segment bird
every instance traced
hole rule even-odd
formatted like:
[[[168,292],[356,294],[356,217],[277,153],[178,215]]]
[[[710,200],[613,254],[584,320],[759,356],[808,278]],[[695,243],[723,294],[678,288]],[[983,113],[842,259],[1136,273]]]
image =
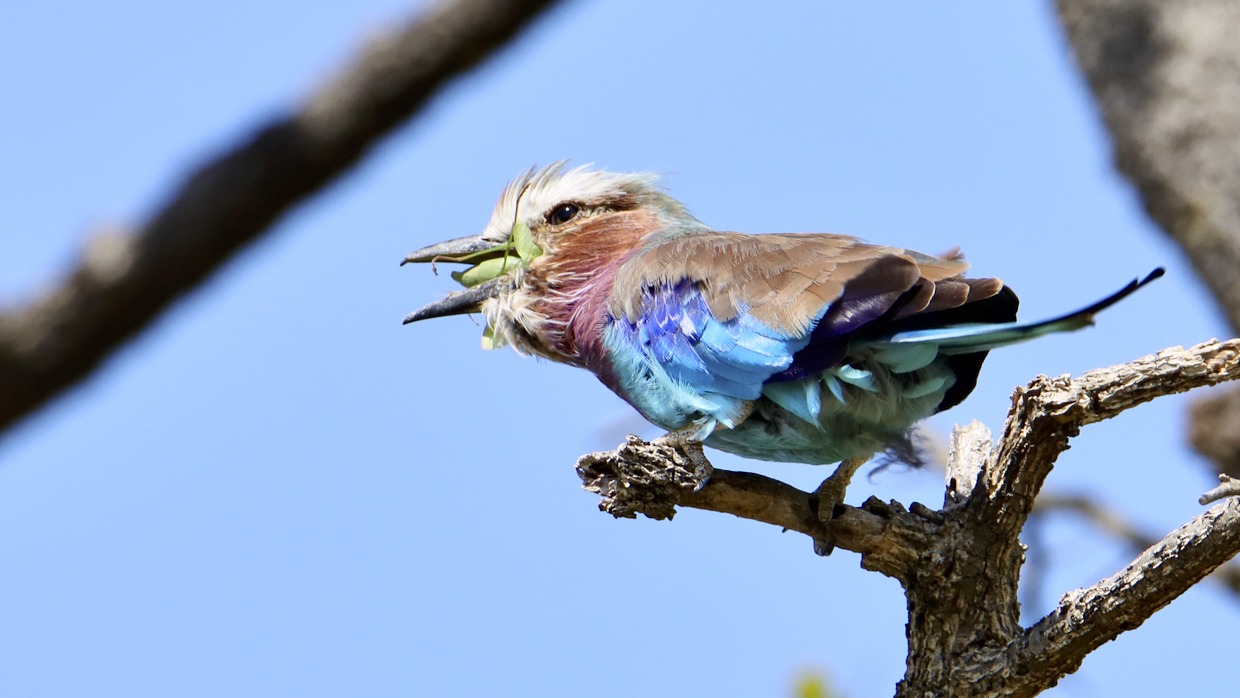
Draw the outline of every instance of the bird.
[[[959,252],[936,256],[838,234],[747,234],[714,230],[694,217],[652,174],[612,172],[560,162],[523,172],[505,186],[483,233],[427,246],[408,255],[401,263],[461,263],[468,267],[451,275],[465,287],[406,316],[405,324],[456,314],[481,313],[486,319],[482,348],[510,347],[520,353],[587,370],[654,424],[668,431],[666,441],[699,449],[702,444],[752,459],[838,466],[817,490],[820,517],[828,521],[857,468],[880,452],[911,453],[909,432],[918,421],[959,404],[973,390],[988,351],[1053,333],[1073,331],[1093,324],[1094,316],[1163,274],[1163,268],[1076,312],[1037,322],[1017,322],[1018,296],[998,278],[967,278],[968,263]]]

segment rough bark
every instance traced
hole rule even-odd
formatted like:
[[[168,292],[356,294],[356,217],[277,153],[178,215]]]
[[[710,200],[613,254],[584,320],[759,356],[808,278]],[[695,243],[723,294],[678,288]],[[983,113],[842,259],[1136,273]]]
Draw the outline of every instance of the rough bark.
[[[472,68],[510,39],[554,0],[451,0],[434,7],[404,29],[375,39],[346,69],[311,96],[299,111],[265,126],[244,141],[191,173],[163,207],[132,234],[102,235],[91,241],[80,263],[56,287],[25,305],[0,315],[0,432],[88,375],[115,350],[155,320],[172,302],[196,287],[239,251],[266,233],[290,209],[350,169],[384,136],[420,110],[446,82]]]
[[[1240,333],[1240,216],[1240,12],[1240,4],[1230,0],[1057,0],[1060,16],[1077,61],[1097,101],[1112,140],[1117,168],[1136,188],[1150,217],[1182,248],[1217,301],[1235,333]],[[1190,414],[1189,439],[1195,449],[1214,463],[1219,472],[1240,475],[1240,388],[1201,398]]]
[[[865,568],[899,579],[907,595],[909,659],[898,696],[1028,696],[1051,686],[1101,644],[1138,625],[1240,550],[1240,507],[1233,486],[1217,494],[1231,497],[1145,549],[1129,566],[1090,588],[1065,596],[1055,611],[1026,629],[1019,622],[1020,535],[1053,462],[1082,427],[1155,397],[1240,377],[1240,344],[1235,340],[1180,349],[1072,379],[1040,377],[1018,392],[997,446],[978,423],[955,431],[943,509],[869,499],[861,507],[847,507],[826,525],[818,519],[811,494],[761,475],[715,470],[694,454],[632,438],[615,452],[586,455],[577,465],[586,487],[603,495],[602,508],[616,516],[673,517],[676,506],[692,506],[766,522],[860,554]],[[60,285],[28,304],[0,315],[0,432],[91,373],[101,362],[300,202],[343,174],[386,134],[421,109],[445,82],[471,68],[514,35],[553,0],[451,0],[399,32],[380,38],[295,113],[259,129],[243,143],[192,172],[164,206],[131,234],[99,236]],[[1137,188],[1151,216],[1182,246],[1236,329],[1240,330],[1240,192],[1240,28],[1240,7],[1229,0],[1057,0],[1068,36],[1114,140],[1117,165]],[[1228,472],[1240,474],[1240,392],[1228,392],[1194,411],[1193,444]]]
[[[988,431],[976,422],[953,433],[943,509],[870,499],[859,507],[846,507],[826,525],[818,520],[809,493],[764,476],[711,469],[701,458],[664,443],[648,444],[633,436],[616,451],[584,455],[576,466],[586,489],[602,495],[601,509],[618,517],[672,518],[676,505],[712,510],[769,523],[861,554],[862,567],[899,579],[905,591],[908,611],[909,662],[896,696],[1032,696],[1054,685],[1099,645],[1135,627],[1240,551],[1240,501],[1233,496],[1150,546],[1123,570],[1083,591],[1066,595],[1056,610],[1027,629],[1020,626],[1017,593],[1023,550],[1018,539],[1048,473],[1081,427],[1112,417],[1154,398],[1240,378],[1240,340],[1213,341],[1186,350],[1177,347],[1129,363],[1089,372],[1076,378],[1041,376],[1016,392],[1003,432],[992,448]]]

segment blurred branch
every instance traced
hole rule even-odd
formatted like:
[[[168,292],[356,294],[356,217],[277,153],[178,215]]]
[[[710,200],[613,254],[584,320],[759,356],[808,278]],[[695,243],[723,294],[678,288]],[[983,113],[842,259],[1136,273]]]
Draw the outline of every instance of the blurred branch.
[[[1240,40],[1240,5],[1231,0],[1057,0],[1060,15],[1078,64],[1087,79],[1112,139],[1117,168],[1135,185],[1150,216],[1183,249],[1224,312],[1234,332],[1240,333],[1240,218]],[[1214,463],[1218,471],[1240,477],[1240,388],[1201,398],[1191,412],[1190,441],[1195,449]]]
[[[132,234],[102,236],[90,241],[81,262],[57,287],[21,307],[0,314],[0,432],[91,373],[110,354],[153,321],[176,299],[200,284],[241,249],[262,236],[293,207],[346,172],[383,137],[420,110],[450,80],[473,67],[503,45],[555,0],[451,0],[433,7],[403,30],[376,38],[343,72],[315,92],[298,112],[263,127],[188,176],[164,206]]]
[[[1027,630],[1020,628],[1017,589],[1023,554],[1018,540],[1047,474],[1082,426],[1101,421],[1157,397],[1240,378],[1240,340],[1210,342],[1187,349],[1173,348],[1129,363],[1093,371],[1076,378],[1042,376],[1014,392],[1013,404],[998,443],[991,447],[987,430],[977,423],[953,431],[944,508],[937,512],[915,503],[908,508],[871,498],[859,508],[846,506],[826,524],[819,520],[811,494],[764,476],[711,469],[700,455],[674,445],[631,438],[616,451],[590,454],[579,459],[577,469],[586,489],[603,495],[599,508],[618,517],[672,518],[676,505],[712,510],[770,523],[861,554],[863,567],[898,579],[905,590],[909,611],[907,672],[897,696],[949,695],[953,687],[968,686],[975,696],[1030,696],[1044,690],[1072,671],[1097,647],[1139,624],[1240,551],[1240,500],[1233,498],[1158,541],[1146,541],[1146,550],[1124,570],[1088,589],[1067,595],[1057,610]]]
[[[1240,45],[1234,34],[1240,23],[1240,5],[1230,0],[1058,0],[1060,15],[1078,62],[1097,100],[1112,138],[1117,168],[1136,186],[1151,217],[1182,247],[1227,314],[1233,330],[1240,332],[1240,231]]]
[[[1066,511],[1078,514],[1103,531],[1119,539],[1135,549],[1142,550],[1153,546],[1157,539],[1138,530],[1136,526],[1092,498],[1084,495],[1069,495],[1050,493],[1045,493],[1036,500],[1034,512],[1038,514],[1046,514],[1057,511]]]
[[[1188,439],[1193,448],[1200,454],[1209,459],[1220,473],[1240,478],[1240,389],[1231,387],[1224,389],[1219,389],[1192,402],[1188,418]]]
[[[1135,525],[1116,512],[1091,497],[1084,495],[1071,495],[1043,493],[1035,502],[1034,514],[1047,514],[1059,511],[1064,511],[1078,514],[1103,531],[1122,541],[1137,552],[1154,546],[1158,539],[1143,532]],[[1240,565],[1230,563],[1221,566],[1210,575],[1210,579],[1220,584],[1234,594],[1240,597]]]

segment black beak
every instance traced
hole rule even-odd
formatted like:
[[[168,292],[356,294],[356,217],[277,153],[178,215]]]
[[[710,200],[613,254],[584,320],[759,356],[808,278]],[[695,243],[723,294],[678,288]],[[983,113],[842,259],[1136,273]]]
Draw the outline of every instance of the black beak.
[[[461,291],[455,292],[446,297],[431,303],[410,314],[404,318],[403,325],[422,320],[460,314],[480,312],[483,304],[487,299],[494,297],[499,293],[502,283],[506,282],[505,277],[498,277],[476,286]],[[442,243],[446,245],[452,243]]]
[[[499,248],[505,242],[489,239],[481,235],[476,235],[443,242],[420,249],[410,254],[402,261],[401,265],[410,263],[444,261],[452,262],[468,255],[472,255],[465,263],[475,264],[488,258],[492,255],[479,254],[495,248]],[[497,250],[497,254],[501,254],[503,250]]]

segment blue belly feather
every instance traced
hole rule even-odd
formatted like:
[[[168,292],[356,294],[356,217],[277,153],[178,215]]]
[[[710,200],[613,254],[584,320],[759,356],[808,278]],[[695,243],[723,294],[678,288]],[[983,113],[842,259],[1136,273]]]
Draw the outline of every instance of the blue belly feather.
[[[795,355],[811,344],[811,336],[794,337],[760,323],[742,311],[726,322],[714,318],[696,284],[686,282],[649,290],[638,318],[613,318],[602,334],[622,394],[649,420],[670,431],[696,425],[706,444],[753,458],[823,463],[869,454],[902,437],[912,423],[932,414],[955,378],[932,346],[920,341],[906,346],[890,346],[877,342],[849,355],[849,363],[839,363],[813,376],[797,380],[771,380],[793,365]],[[775,428],[756,419],[743,421],[751,401],[778,406],[786,423]]]

